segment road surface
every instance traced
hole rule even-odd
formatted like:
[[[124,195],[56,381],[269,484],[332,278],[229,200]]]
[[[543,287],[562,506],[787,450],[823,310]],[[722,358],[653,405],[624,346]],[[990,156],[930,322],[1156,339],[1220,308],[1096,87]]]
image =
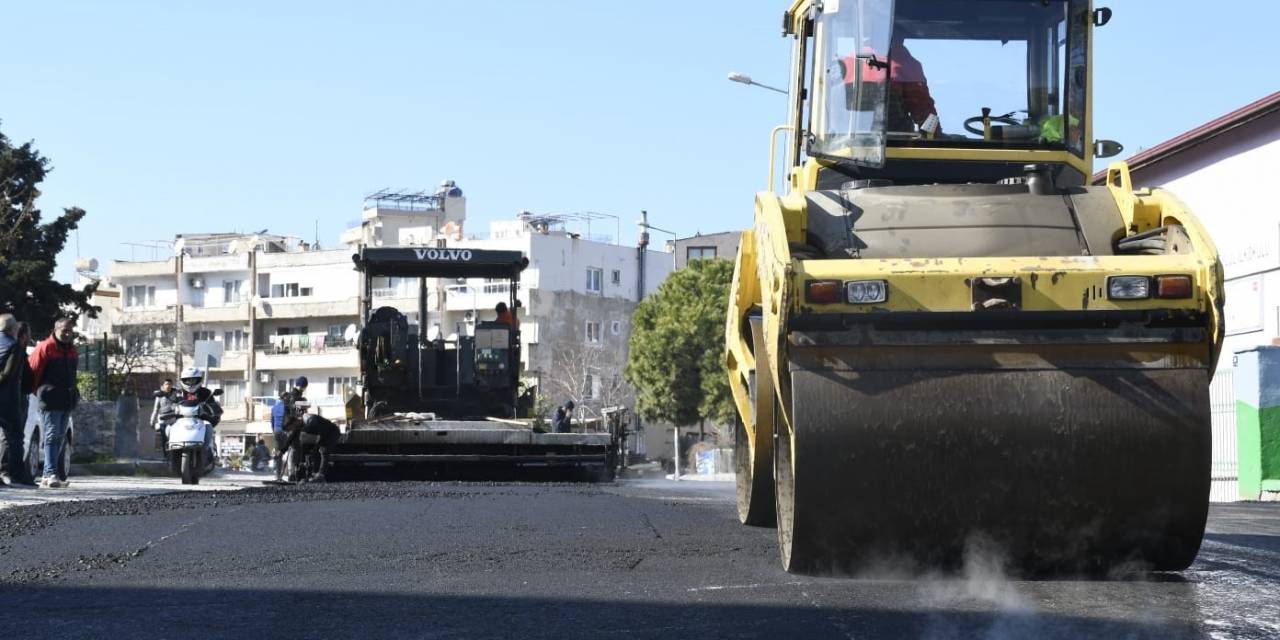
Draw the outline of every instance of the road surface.
[[[772,530],[742,527],[735,520],[731,484],[634,479],[609,485],[442,483],[355,483],[141,496],[115,501],[61,502],[0,510],[0,616],[3,626],[20,625],[23,638],[891,638],[1280,638],[1280,504],[1215,505],[1202,554],[1190,572],[1111,579],[1018,580],[978,557],[959,575],[910,578],[888,571],[855,579],[796,576],[780,571]]]

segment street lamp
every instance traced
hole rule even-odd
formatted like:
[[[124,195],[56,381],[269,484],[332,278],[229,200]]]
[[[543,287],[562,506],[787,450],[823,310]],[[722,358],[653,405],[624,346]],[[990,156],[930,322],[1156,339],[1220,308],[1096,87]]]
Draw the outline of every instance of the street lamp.
[[[750,76],[736,72],[730,72],[727,78],[731,81],[747,85],[752,85],[780,93],[786,95],[787,91],[771,86],[754,81]]]

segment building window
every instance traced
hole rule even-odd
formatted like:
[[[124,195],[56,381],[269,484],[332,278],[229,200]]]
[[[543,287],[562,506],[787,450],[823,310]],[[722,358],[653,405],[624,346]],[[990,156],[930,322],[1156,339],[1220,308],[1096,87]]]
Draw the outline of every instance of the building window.
[[[590,374],[585,374],[583,396],[587,400],[593,399],[595,396],[595,384],[596,380],[594,375]]]
[[[338,396],[347,393],[353,393],[357,378],[353,377],[328,377],[328,396]]]
[[[282,395],[287,391],[291,390],[296,387],[297,378],[277,379],[277,389],[278,395]]]
[[[603,270],[596,268],[588,268],[586,271],[586,291],[593,293],[602,293],[602,282]]]
[[[129,308],[151,307],[155,306],[156,287],[144,285],[126,286],[125,307]]]
[[[486,294],[501,293],[506,293],[510,291],[510,281],[500,278],[485,278],[482,287],[482,292]]]
[[[308,297],[313,295],[313,288],[309,287],[301,287],[299,295],[303,297]]]
[[[712,259],[717,257],[716,248],[712,246],[710,247],[691,247],[693,246],[687,248],[687,261],[691,261],[699,259]]]
[[[237,280],[233,281],[223,281],[224,297],[224,304],[239,304],[241,301],[241,294],[242,280]]]
[[[300,291],[308,291],[306,295],[310,295],[311,288],[301,289],[298,283],[286,283],[284,284],[275,284],[271,285],[271,290],[270,297],[274,298],[297,297],[303,295]]]
[[[610,326],[612,335],[618,336],[621,332],[621,322],[616,320],[612,321]]]
[[[224,350],[228,352],[238,352],[246,350],[248,342],[246,330],[235,330],[233,331],[225,331],[223,335],[224,339]]]
[[[243,402],[245,386],[244,380],[225,380],[220,382],[221,388],[223,391],[223,396],[219,399],[219,403],[224,407],[234,406]]]
[[[203,341],[211,341],[215,340],[215,331],[194,331],[192,336],[193,345],[198,342]]]
[[[611,277],[611,283],[615,285],[621,285],[621,270],[616,269],[612,270]]]
[[[601,323],[596,321],[587,321],[585,325],[586,342],[590,344],[596,344],[601,342]]]

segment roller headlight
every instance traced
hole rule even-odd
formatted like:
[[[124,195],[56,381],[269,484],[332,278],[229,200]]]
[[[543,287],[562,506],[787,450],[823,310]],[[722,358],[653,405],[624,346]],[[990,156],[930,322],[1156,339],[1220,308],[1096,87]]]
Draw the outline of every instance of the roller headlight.
[[[887,282],[883,280],[870,280],[866,281],[851,281],[845,283],[847,301],[851,304],[872,304],[885,302],[887,297]]]
[[[1108,298],[1115,300],[1136,300],[1151,298],[1151,279],[1146,276],[1113,276],[1108,278],[1107,283]]]

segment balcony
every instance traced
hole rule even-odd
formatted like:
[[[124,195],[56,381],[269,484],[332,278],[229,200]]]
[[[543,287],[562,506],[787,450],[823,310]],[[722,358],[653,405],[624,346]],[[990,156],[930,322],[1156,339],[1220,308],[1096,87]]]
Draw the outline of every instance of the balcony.
[[[307,298],[270,298],[261,300],[259,319],[287,319],[358,316],[359,312],[357,298],[350,298],[338,301],[305,301]]]
[[[249,317],[247,304],[228,304],[215,306],[203,306],[183,305],[183,317],[185,322],[194,323],[241,322],[247,323]]]
[[[353,344],[343,339],[330,340],[324,335],[291,335],[287,336],[274,336],[271,344],[255,346],[257,354],[257,369],[266,371],[312,369],[337,369],[358,368],[359,364],[358,353]]]
[[[499,302],[509,303],[511,287],[509,283],[488,283],[480,285],[451,285],[446,288],[446,307],[448,311],[487,310],[492,311]]]
[[[142,262],[112,261],[109,273],[112,279],[118,281],[122,278],[138,277],[175,276],[176,272],[176,264],[173,258],[162,261],[146,261]]]
[[[412,287],[403,287],[377,288],[370,290],[374,308],[385,306],[393,307],[403,312],[412,312],[418,309],[419,292],[416,284]],[[428,295],[429,304],[434,296]]]
[[[244,372],[248,365],[248,354],[244,352],[225,352],[219,360],[218,366],[211,369],[216,372],[229,372],[233,371],[240,372]]]
[[[186,274],[199,274],[234,271],[249,271],[248,253],[238,255],[230,255],[203,257],[184,257],[183,269]]]
[[[135,307],[123,308],[119,314],[117,324],[122,325],[173,325],[176,321],[176,305],[167,306]]]

